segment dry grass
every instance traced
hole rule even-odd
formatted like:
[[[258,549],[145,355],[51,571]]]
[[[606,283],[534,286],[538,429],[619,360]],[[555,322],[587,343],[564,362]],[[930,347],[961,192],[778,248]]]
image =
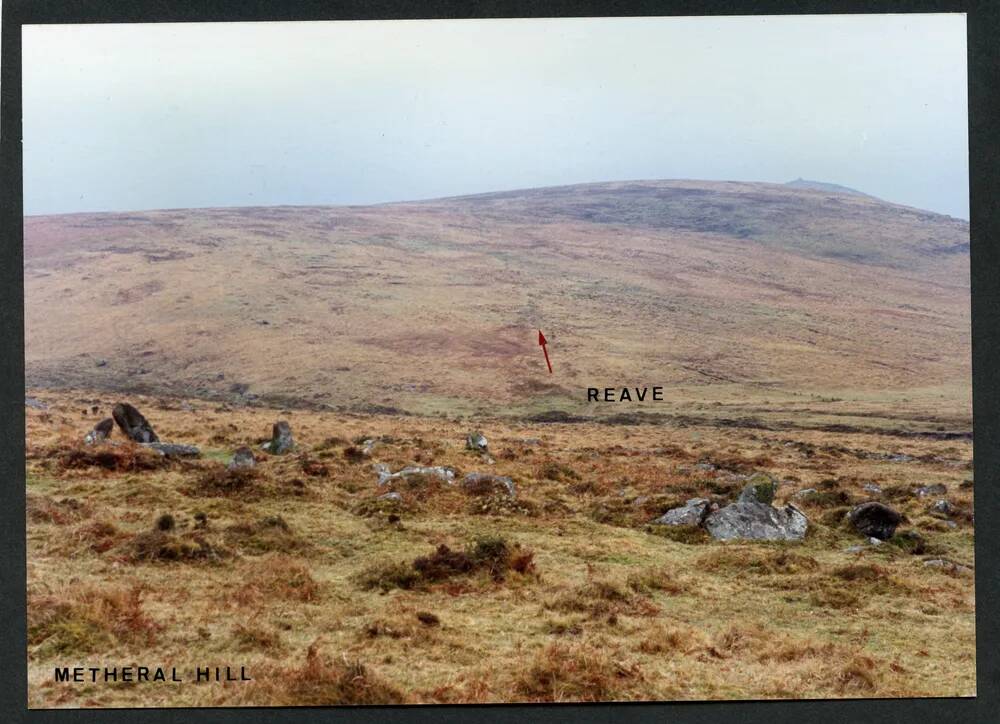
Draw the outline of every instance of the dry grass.
[[[928,696],[974,693],[974,591],[967,572],[922,565],[932,557],[974,567],[973,487],[966,485],[969,443],[811,430],[797,432],[703,426],[542,424],[368,416],[255,408],[223,409],[213,403],[132,399],[164,437],[202,446],[206,459],[148,470],[53,466],[47,456],[90,428],[75,409],[95,394],[38,392],[50,409],[28,411],[29,683],[32,706],[261,705],[292,703],[459,702]],[[766,471],[778,480],[777,504],[810,487],[831,497],[801,502],[814,524],[802,543],[717,543],[696,529],[667,534],[650,520],[687,497],[705,497],[724,504],[738,494],[743,479],[720,464],[756,465],[767,459]],[[49,685],[52,667],[68,661],[96,662],[104,650],[123,660],[156,660],[185,669],[210,664],[246,666],[254,682],[171,688],[167,699],[145,686],[100,687],[84,692]],[[418,462],[510,476],[518,481],[518,499],[534,501],[535,514],[481,515],[468,506],[484,499],[427,479],[400,488],[402,501],[382,499],[372,461],[397,469]],[[846,528],[827,501],[869,497],[862,487],[871,481],[888,490],[942,482],[956,511],[951,526],[926,511],[933,500],[908,495],[891,502],[907,516],[898,541],[872,546]],[[298,451],[281,457],[262,455],[246,488],[218,494],[198,482],[220,473],[235,447],[254,442],[278,419],[290,419]],[[464,450],[465,434],[477,426],[489,437],[492,466]],[[341,449],[358,438],[379,440],[365,463],[345,459]],[[906,453],[913,462],[891,462],[875,454]],[[313,461],[322,461],[326,474],[308,475]],[[228,443],[211,443],[223,430]]]

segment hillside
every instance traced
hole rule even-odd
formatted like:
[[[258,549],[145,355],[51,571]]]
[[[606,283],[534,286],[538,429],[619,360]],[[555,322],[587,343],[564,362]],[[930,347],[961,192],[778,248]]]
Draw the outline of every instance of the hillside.
[[[377,206],[201,209],[25,218],[26,376],[29,387],[82,388],[271,403],[454,414],[528,414],[554,410],[591,416],[636,411],[783,418],[801,412],[829,421],[907,418],[931,428],[966,428],[970,424],[969,229],[964,221],[860,196],[775,184],[686,181],[643,181],[568,186]],[[586,403],[586,387],[664,385],[667,402],[620,405]],[[538,328],[546,333],[555,371],[550,377],[536,342]]]

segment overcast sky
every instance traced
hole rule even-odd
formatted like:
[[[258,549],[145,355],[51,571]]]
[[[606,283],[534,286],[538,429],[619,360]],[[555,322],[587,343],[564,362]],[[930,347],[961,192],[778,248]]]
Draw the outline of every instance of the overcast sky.
[[[281,204],[358,204],[590,181],[687,178],[783,182],[799,177],[844,184],[891,201],[968,218],[967,95],[964,14],[745,18],[680,18],[25,26],[23,63],[25,214]]]

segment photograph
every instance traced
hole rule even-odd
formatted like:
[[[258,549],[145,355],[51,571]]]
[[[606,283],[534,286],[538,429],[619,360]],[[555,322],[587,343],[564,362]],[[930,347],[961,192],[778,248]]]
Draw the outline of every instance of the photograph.
[[[977,696],[967,17],[962,13],[909,14],[53,23],[21,26],[27,706],[31,709],[92,709],[879,699]]]

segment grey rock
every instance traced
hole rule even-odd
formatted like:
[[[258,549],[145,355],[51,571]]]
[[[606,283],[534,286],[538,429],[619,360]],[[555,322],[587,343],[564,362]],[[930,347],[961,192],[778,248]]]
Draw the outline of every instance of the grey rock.
[[[402,500],[402,496],[399,492],[391,491],[377,497],[377,499],[382,500],[387,500],[398,501]]]
[[[879,495],[883,492],[881,487],[879,485],[872,483],[867,483],[863,486],[863,490],[873,495]]]
[[[797,492],[792,496],[795,498],[806,498],[817,493],[818,492],[816,488],[807,488]]]
[[[870,545],[874,546],[878,546],[883,544],[883,541],[878,538],[874,537],[870,537],[868,541]]]
[[[950,515],[953,511],[953,507],[947,499],[939,499],[931,508],[932,512],[934,512],[946,515]]]
[[[249,447],[243,446],[234,451],[234,455],[226,467],[230,470],[241,468],[253,468],[256,463],[253,452]]]
[[[709,511],[709,501],[701,498],[688,499],[684,506],[669,510],[661,516],[653,521],[653,524],[677,526],[698,526],[703,523]]]
[[[25,406],[31,408],[41,410],[45,410],[49,407],[43,402],[35,398],[25,396]]]
[[[708,515],[704,522],[705,529],[715,538],[719,540],[741,539],[760,540],[798,540],[803,538],[808,528],[808,519],[795,505],[788,505],[783,509],[778,509],[767,503],[745,500],[741,500]]]
[[[525,445],[529,445],[533,446],[537,445],[541,445],[542,443],[541,439],[537,438],[524,438],[521,442]]]
[[[131,404],[119,402],[112,408],[112,418],[129,440],[140,443],[151,443],[158,442],[159,438],[145,417]]]
[[[858,545],[854,545],[845,549],[845,552],[850,553],[860,553],[865,550],[864,546]]]
[[[386,465],[381,463],[377,463],[372,466],[378,477],[378,484],[381,485],[387,481],[391,476],[391,469]]]
[[[506,495],[511,498],[516,497],[516,487],[513,480],[509,477],[483,473],[472,472],[467,474],[463,479],[461,485],[465,492],[475,495],[488,495],[498,492]]]
[[[469,433],[466,438],[466,449],[478,452],[487,452],[488,446],[487,440],[481,431],[477,430]]]
[[[891,454],[886,457],[887,460],[891,462],[911,462],[916,459],[912,456],[905,454],[897,453],[895,454]]]
[[[114,420],[111,418],[105,418],[95,425],[95,427],[85,436],[84,440],[85,444],[90,445],[99,443],[108,439],[114,427]]]
[[[950,571],[951,572],[966,575],[972,575],[974,570],[969,567],[944,559],[931,559],[923,561],[923,565],[927,567],[935,567]]]
[[[385,485],[390,484],[396,481],[403,480],[416,476],[423,476],[435,478],[450,484],[454,482],[455,476],[454,470],[450,468],[441,466],[428,467],[420,466],[407,466],[399,471],[389,474],[385,474],[388,470],[386,467],[385,472],[379,471],[379,485]]]
[[[699,462],[694,465],[694,469],[701,471],[712,471],[716,470],[716,466],[713,464],[705,462]]]
[[[881,540],[887,540],[892,537],[902,518],[898,512],[880,502],[867,502],[857,506],[848,513],[847,518],[855,530],[869,538],[877,538]]]
[[[107,360],[103,359],[100,359],[96,361],[95,365],[98,367],[104,367],[108,364]]]
[[[288,422],[283,420],[278,420],[272,427],[272,436],[271,440],[263,445],[262,449],[272,454],[279,455],[289,452],[294,446],[294,442],[290,426]]]
[[[199,457],[201,453],[198,447],[192,445],[158,442],[151,442],[149,443],[142,443],[143,446],[155,450],[165,457]]]
[[[939,483],[931,485],[917,488],[914,492],[918,497],[939,496],[947,493],[947,489],[945,485]]]

